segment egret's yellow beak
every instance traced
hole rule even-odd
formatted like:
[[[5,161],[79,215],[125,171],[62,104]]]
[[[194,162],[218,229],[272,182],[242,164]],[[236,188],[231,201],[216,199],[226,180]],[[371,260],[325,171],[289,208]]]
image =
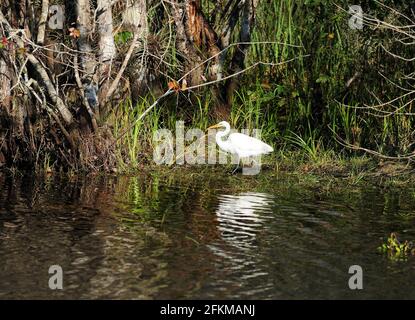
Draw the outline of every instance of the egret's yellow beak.
[[[217,125],[210,126],[210,127],[206,129],[206,131],[210,129],[220,128],[223,126],[219,124],[215,124]]]

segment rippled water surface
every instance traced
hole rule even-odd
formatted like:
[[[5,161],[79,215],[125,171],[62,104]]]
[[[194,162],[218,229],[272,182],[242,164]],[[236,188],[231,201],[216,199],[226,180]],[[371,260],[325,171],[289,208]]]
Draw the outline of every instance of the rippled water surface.
[[[0,177],[0,298],[88,298],[166,299],[205,298],[225,299],[362,298],[415,298],[415,256],[397,260],[378,253],[377,249],[391,232],[397,232],[402,239],[415,240],[415,193],[408,189],[386,190],[370,186],[336,191],[307,190],[278,177],[265,185],[247,177],[227,177],[215,180],[215,176],[181,179],[149,177],[107,177],[72,180],[51,178],[38,180],[30,177],[14,178]],[[364,290],[352,291],[348,286],[350,265],[361,265],[364,273]],[[60,265],[63,270],[64,290],[51,291],[48,286],[50,265]]]

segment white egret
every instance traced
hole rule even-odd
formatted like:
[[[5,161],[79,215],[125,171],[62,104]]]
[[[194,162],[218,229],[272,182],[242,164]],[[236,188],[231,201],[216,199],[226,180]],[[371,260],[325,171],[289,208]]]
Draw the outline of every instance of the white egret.
[[[223,130],[216,133],[216,142],[220,148],[224,151],[238,156],[238,164],[236,168],[233,173],[238,169],[240,160],[242,158],[250,157],[268,153],[273,152],[273,148],[269,145],[265,143],[260,140],[241,133],[233,133],[229,135],[231,129],[229,123],[225,121],[219,123],[208,128],[208,129],[221,128],[225,128],[224,132]],[[225,140],[221,139],[227,136],[229,137]]]

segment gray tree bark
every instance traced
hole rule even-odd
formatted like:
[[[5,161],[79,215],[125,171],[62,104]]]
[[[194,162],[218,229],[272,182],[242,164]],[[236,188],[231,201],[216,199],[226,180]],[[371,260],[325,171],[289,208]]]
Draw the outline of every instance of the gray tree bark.
[[[97,0],[97,18],[99,39],[100,57],[100,63],[106,64],[110,64],[112,60],[116,58],[116,48],[113,35],[113,22],[111,4],[111,0]]]

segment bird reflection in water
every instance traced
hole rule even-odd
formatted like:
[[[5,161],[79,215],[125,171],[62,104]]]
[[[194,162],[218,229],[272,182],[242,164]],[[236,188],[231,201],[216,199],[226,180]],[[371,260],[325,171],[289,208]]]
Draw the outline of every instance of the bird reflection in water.
[[[219,203],[216,210],[216,214],[217,228],[219,232],[219,239],[210,245],[209,248],[216,257],[215,262],[215,267],[220,270],[223,278],[211,279],[211,286],[216,286],[222,290],[225,288],[230,292],[235,292],[235,298],[245,298],[253,296],[266,297],[274,290],[274,284],[270,276],[271,269],[269,270],[263,260],[263,251],[261,254],[261,238],[265,239],[267,230],[267,223],[271,221],[272,217],[272,207],[274,203],[272,196],[264,193],[247,192],[236,195],[223,195],[219,196]],[[244,295],[240,296],[236,294],[244,287]],[[238,287],[233,284],[238,282]]]
[[[267,213],[271,212],[272,199],[268,194],[248,192],[237,195],[222,195],[219,199],[220,203],[216,211],[218,226],[222,239],[228,244],[243,251],[255,249],[257,245],[256,242],[257,235],[261,230],[267,218]]]
[[[219,204],[216,210],[217,227],[220,234],[220,240],[210,245],[209,248],[218,258],[216,259],[217,267],[226,272],[226,270],[239,277],[241,285],[244,285],[245,280],[251,282],[250,286],[253,290],[252,282],[263,278],[264,281],[258,281],[263,284],[261,290],[265,290],[272,285],[267,285],[268,272],[261,267],[261,263],[259,255],[261,249],[258,237],[266,228],[267,221],[271,218],[272,208],[274,201],[270,195],[263,193],[248,192],[237,195],[223,195],[219,197]]]

